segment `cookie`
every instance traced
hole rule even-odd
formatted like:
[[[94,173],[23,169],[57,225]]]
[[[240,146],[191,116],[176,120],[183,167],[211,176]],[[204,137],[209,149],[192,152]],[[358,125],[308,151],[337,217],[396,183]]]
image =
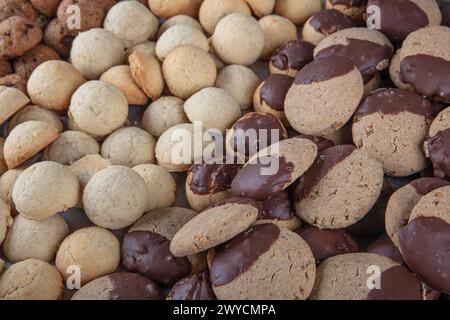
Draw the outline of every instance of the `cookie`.
[[[382,162],[385,173],[390,176],[408,176],[421,171],[428,166],[423,150],[423,143],[426,137],[429,125],[434,117],[434,109],[428,101],[420,96],[403,89],[380,89],[367,97],[358,108],[354,116],[352,129],[354,142],[356,146],[368,152],[375,158]]]
[[[33,258],[48,262],[51,262],[55,256],[59,246],[63,240],[69,233],[69,228],[64,219],[59,216],[54,216],[44,220],[34,220],[28,219],[20,214],[15,217],[14,222],[10,228],[7,236],[3,244],[3,251],[8,260],[13,263]]]
[[[82,286],[92,280],[115,271],[119,264],[120,260],[120,244],[115,235],[108,231],[99,227],[89,227],[79,229],[66,237],[60,246],[57,253],[55,263],[56,267],[66,281],[72,274],[74,265],[79,268],[80,281]]]
[[[179,14],[189,14],[197,8],[196,1],[194,0],[176,0],[168,2],[165,0],[149,0],[148,3],[151,11],[156,15],[161,18],[166,19]]]
[[[52,19],[46,28],[44,34],[44,43],[58,52],[58,54],[65,58],[69,57],[73,41],[77,35],[78,35],[79,31],[68,28],[65,24],[61,24],[58,19]]]
[[[317,154],[317,145],[308,139],[298,138],[291,138],[273,144],[265,149],[261,150],[249,160],[233,179],[231,187],[233,194],[259,200],[263,200],[269,196],[273,195],[287,188],[298,178],[304,174],[313,163]]]
[[[2,124],[15,114],[17,112],[28,104],[30,100],[24,93],[17,89],[5,86],[0,86],[0,124]]]
[[[94,28],[98,28],[102,27],[102,23],[106,13],[101,5],[97,5],[92,2],[88,0],[62,0],[57,10],[57,17],[60,23],[61,24],[66,26],[70,29],[78,31],[87,31]],[[73,6],[77,6],[76,10],[77,14],[81,17],[80,21],[75,21],[73,16],[75,11]]]
[[[450,145],[450,108],[446,108],[438,114],[431,124],[429,132],[429,136],[424,145],[425,153],[430,159],[433,165],[433,169],[434,176],[441,178],[450,177],[450,162],[448,150]]]
[[[28,259],[14,264],[5,271],[0,279],[0,299],[5,300],[59,300],[62,295],[64,286],[61,276],[53,266],[46,262],[35,259]]]
[[[271,14],[274,10],[276,1],[274,0],[245,0],[251,9],[254,15],[260,18]]]
[[[233,13],[228,15],[219,21],[212,36],[212,44],[214,52],[221,60],[227,64],[231,64],[250,65],[257,61],[263,51],[265,43],[265,34],[259,23],[252,17],[243,13]]]
[[[34,48],[25,53],[25,54],[14,61],[14,69],[17,74],[27,79],[28,79],[35,68],[44,62],[50,60],[59,60],[60,58],[58,53],[53,49],[45,45],[40,44]]]
[[[208,34],[213,35],[216,27],[220,20],[226,16],[233,13],[242,13],[247,15],[251,15],[251,11],[245,0],[205,0],[202,4],[199,11],[199,21],[202,26]]]
[[[264,60],[268,60],[271,56],[274,50],[286,42],[297,39],[297,26],[288,19],[284,17],[276,15],[269,15],[265,16],[258,21],[262,30],[263,30],[265,37],[265,41],[263,49],[260,58]]]
[[[403,43],[400,55],[400,80],[405,83],[411,85],[419,94],[430,97],[438,101],[444,102],[450,102],[450,94],[448,74],[450,69],[450,52],[446,49],[446,44],[450,43],[450,29],[444,26],[433,26],[420,29],[410,34]],[[439,39],[443,46],[439,46],[434,39]]]
[[[322,7],[322,2],[319,0],[277,0],[274,11],[277,14],[286,17],[296,24],[303,24],[311,16],[316,13],[320,11]]]
[[[154,101],[159,98],[162,94],[165,85],[165,81],[163,77],[161,66],[157,59],[154,55],[150,53],[142,52],[138,50],[129,56],[129,62],[131,71],[131,75],[133,79],[146,95]]]
[[[389,68],[389,75],[391,80],[397,88],[403,89],[411,91],[415,91],[411,85],[404,83],[400,80],[400,55],[401,49],[398,49],[392,58],[391,61]]]
[[[45,122],[50,125],[56,128],[60,134],[63,130],[63,124],[59,116],[56,112],[46,109],[40,107],[35,105],[28,105],[20,110],[9,120],[8,125],[8,131],[10,132],[18,125],[24,122],[33,120]]]
[[[442,18],[442,25],[445,26],[450,27],[450,6],[447,2],[443,1],[441,1],[440,3],[439,1]]]
[[[326,37],[338,31],[345,29],[354,27],[355,23],[348,17],[339,11],[334,9],[327,9],[322,11],[311,16],[304,24],[302,32],[303,40],[311,43],[316,45],[322,40]]]
[[[0,199],[6,202],[11,207],[12,213],[16,213],[15,210],[15,206],[12,197],[12,191],[15,183],[20,175],[23,171],[23,169],[12,169],[3,173],[0,177]],[[6,235],[6,230],[4,227],[5,233],[4,235]]]
[[[212,289],[212,286],[210,278],[209,271],[205,271],[202,273],[193,275],[189,277],[182,279],[175,284],[171,289],[167,296],[167,300],[215,300],[217,299]]]
[[[321,137],[315,136],[303,135],[299,135],[295,137],[297,137],[301,138],[308,139],[315,143],[319,152],[323,151],[334,146],[336,146],[335,145],[334,141]]]
[[[292,85],[286,95],[284,106],[286,117],[293,129],[302,134],[322,136],[335,132],[346,124],[355,111],[363,95],[364,88],[361,74],[348,58],[336,56],[329,56],[329,57],[317,59],[309,64],[299,71]]]
[[[33,48],[41,42],[43,35],[42,30],[32,21],[20,16],[12,16],[0,22],[0,39],[1,43],[0,50],[0,59],[6,60],[19,57],[29,50]]]
[[[216,248],[210,267],[211,280],[214,292],[219,300],[237,299],[276,300],[304,300],[308,298],[314,284],[316,269],[313,255],[307,243],[298,235],[286,229],[278,227],[272,224],[263,224],[251,228]]]
[[[29,1],[25,0],[2,0],[0,3],[0,21],[4,20],[13,16],[19,16],[27,19],[30,21],[35,21],[37,16],[37,12],[35,8],[31,5]]]
[[[399,250],[395,245],[387,234],[383,234],[368,247],[366,251],[369,253],[373,253],[387,257],[400,264],[404,264],[402,255]]]
[[[374,205],[380,194],[383,182],[383,172],[381,163],[369,155],[366,151],[358,149],[351,145],[340,145],[325,150],[319,153],[316,160],[309,170],[301,177],[295,189],[295,207],[297,215],[309,224],[325,229],[338,229],[347,227],[362,219]]]
[[[130,225],[140,218],[145,211],[149,201],[147,187],[143,178],[136,172],[128,167],[116,165],[112,165],[94,174],[85,187],[82,199],[85,211],[89,219],[97,225],[106,228],[116,230]]]
[[[52,17],[56,16],[57,11],[58,7],[61,2],[61,0],[29,0],[33,6],[35,8],[40,12],[43,14],[48,17]]]
[[[26,95],[28,95],[27,88],[27,80],[23,76],[16,74],[10,74],[0,78],[0,86],[4,86],[12,88],[15,88],[21,91]]]
[[[10,212],[11,210],[9,203],[5,202],[7,201],[3,199],[1,200],[0,201],[0,244],[2,243],[5,238],[7,234],[8,229],[13,223],[13,219]]]
[[[135,273],[121,272],[114,273],[97,278],[91,281],[78,290],[70,300],[162,300],[164,296],[160,287],[151,280]]]
[[[160,27],[158,31],[156,39],[157,38],[158,39],[170,28],[177,25],[187,25],[196,29],[203,32],[203,28],[199,22],[195,19],[187,15],[181,14],[172,17],[163,22]]]
[[[133,46],[127,49],[125,53],[125,61],[129,63],[129,58],[134,52],[138,52],[142,53],[146,55],[150,55],[156,57],[156,42],[152,41],[147,41],[140,43]]]
[[[180,98],[186,99],[203,88],[213,86],[216,80],[217,74],[215,63],[209,54],[198,48],[193,46],[181,46],[169,52],[164,61],[162,67],[163,75],[171,94]]]
[[[366,0],[326,0],[326,9],[333,9],[337,10],[341,12],[352,19],[361,22],[363,19],[363,15],[366,9],[366,4],[367,6]]]
[[[300,235],[309,246],[314,256],[316,263],[317,264],[326,259],[331,257],[348,253],[355,253],[360,251],[358,245],[348,232],[344,229],[328,230],[320,230],[319,228],[312,226],[306,226],[295,231],[295,232]]]

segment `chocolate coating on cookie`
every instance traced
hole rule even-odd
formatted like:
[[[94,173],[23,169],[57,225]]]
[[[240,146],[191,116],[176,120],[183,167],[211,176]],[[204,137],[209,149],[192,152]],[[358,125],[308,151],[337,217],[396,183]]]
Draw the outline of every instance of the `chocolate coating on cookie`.
[[[188,185],[195,194],[205,195],[227,190],[230,189],[232,181],[240,168],[236,165],[232,164],[213,164],[196,164],[192,165],[188,172]]]
[[[440,131],[435,135],[428,139],[426,143],[430,159],[433,165],[434,175],[439,178],[450,177],[450,128],[449,128],[442,131]]]
[[[112,288],[109,293],[110,297],[109,296],[110,300],[159,300],[163,299],[163,295],[162,291],[155,282],[142,276],[138,274],[130,273],[124,273],[114,273],[108,276],[112,284]]]
[[[312,16],[309,22],[310,26],[316,31],[321,33],[324,35],[329,35],[343,29],[350,28],[354,26],[354,24],[351,19],[346,16],[339,11],[334,9],[325,10]]]
[[[262,201],[262,210],[261,219],[265,219],[288,220],[293,217],[294,213],[291,206],[291,202],[288,191],[282,191],[274,195],[270,196],[266,199]]]
[[[424,196],[432,191],[445,186],[450,185],[450,182],[438,178],[432,177],[425,177],[427,178],[423,178],[417,179],[410,183],[410,187],[411,185],[416,191],[419,195]]]
[[[179,280],[187,276],[191,273],[191,264],[187,257],[174,257],[170,251],[170,241],[166,238],[156,233],[147,231],[133,231],[125,235],[122,246],[122,252],[123,264],[128,270],[139,273],[165,286],[171,286]]]
[[[313,55],[314,45],[308,42],[299,40],[291,40],[286,43],[280,47],[273,53],[271,58],[270,63],[279,70],[283,70],[284,71],[289,69],[300,70],[307,64],[313,60]]]
[[[295,79],[294,84],[308,85],[316,82],[322,82],[341,76],[345,75],[351,72],[354,68],[354,66],[350,59],[344,57],[331,55],[323,58],[319,58],[306,66],[298,73]]]
[[[217,299],[212,289],[212,285],[210,279],[209,271],[204,271],[203,273],[197,274],[181,280],[176,283],[172,288],[169,293],[167,299],[170,300],[215,300]]]
[[[331,4],[336,5],[336,4],[340,4],[348,6],[363,6],[367,0],[328,0]]]
[[[278,111],[284,111],[284,103],[286,95],[294,80],[292,77],[285,75],[275,74],[269,76],[262,86],[260,90],[260,96],[261,102],[264,102],[271,108]]]
[[[318,151],[319,152],[323,151],[327,149],[335,146],[334,142],[325,138],[320,137],[316,136],[306,135],[300,135],[297,137],[308,139],[312,141],[316,144]]]
[[[450,3],[446,2],[445,1],[442,7],[441,6],[442,20],[442,25],[449,27],[450,27]]]
[[[385,234],[381,236],[367,248],[367,252],[372,253],[378,254],[389,258],[401,264],[404,264],[403,258],[399,250],[398,249],[389,237]]]

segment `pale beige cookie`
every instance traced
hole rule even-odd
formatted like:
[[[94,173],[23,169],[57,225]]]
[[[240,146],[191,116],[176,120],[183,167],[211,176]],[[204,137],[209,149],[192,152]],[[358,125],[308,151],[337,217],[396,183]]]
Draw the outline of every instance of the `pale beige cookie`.
[[[428,134],[430,137],[434,137],[438,132],[443,131],[450,127],[450,107],[447,107],[438,114],[433,121],[430,126]]]
[[[163,77],[161,65],[154,54],[137,50],[129,56],[129,62],[131,71],[131,75],[133,79],[136,83],[148,97],[154,100],[158,99],[161,95],[164,89],[165,85],[165,81]]]
[[[59,246],[63,240],[69,233],[69,227],[63,218],[57,215],[45,220],[34,220],[28,219],[20,214],[14,218],[14,222],[9,230],[6,238],[3,244],[3,251],[8,260],[13,263],[33,258],[48,262],[51,262],[55,256]]]
[[[1,199],[11,206],[12,209],[16,208],[15,207],[12,197],[12,191],[15,183],[20,175],[23,171],[23,169],[12,169],[7,171],[0,176],[0,199]]]
[[[295,24],[288,19],[284,17],[277,15],[269,15],[260,19],[259,22],[260,26],[264,33],[265,37],[265,41],[263,49],[260,58],[264,60],[268,60],[276,49],[283,44],[288,41],[297,39],[297,28]]]
[[[8,123],[8,127],[9,133],[18,125],[24,122],[33,120],[45,122],[50,125],[56,128],[60,134],[63,130],[63,124],[58,114],[54,111],[42,108],[36,105],[28,105],[19,111],[12,117]]]
[[[124,62],[125,48],[121,40],[112,32],[101,28],[97,28],[84,32],[80,33],[73,42],[70,54],[70,59],[72,63],[81,73],[84,77],[90,80],[98,79],[105,71],[116,65],[120,65]]]
[[[170,1],[164,0],[148,0],[148,4],[152,12],[160,18],[167,19],[173,16],[181,14],[189,14],[194,10],[197,5],[195,0],[174,0]]]
[[[421,198],[418,202],[414,207],[409,218],[409,223],[416,219],[420,217],[430,218],[431,217],[440,218],[448,224],[450,224],[450,215],[448,209],[450,206],[450,185],[446,185],[439,188],[435,189],[431,191]]]
[[[104,158],[98,154],[90,154],[92,155],[87,155],[72,163],[69,168],[75,175],[78,179],[82,188],[83,189],[95,173],[106,168],[111,165],[111,162],[107,159]],[[1,183],[1,177],[0,180]]]
[[[0,244],[2,243],[6,236],[9,228],[13,223],[13,219],[10,212],[11,210],[9,203],[2,199],[1,201],[0,199]]]
[[[134,52],[138,52],[151,55],[156,56],[156,51],[155,53],[156,47],[156,42],[152,41],[148,41],[137,44],[127,49],[125,55],[125,60],[128,64],[129,58]]]
[[[233,97],[233,96],[224,89],[211,87],[200,90],[184,102],[184,110],[188,118],[192,123],[197,122],[201,122],[204,130],[213,129],[220,130],[223,134],[241,115],[241,110],[239,104]]]
[[[75,206],[78,200],[80,190],[80,186],[76,177],[67,167],[57,163],[48,161],[36,163],[26,169],[18,178],[14,186],[12,195],[17,211],[27,218],[31,219],[42,220],[46,219]]]
[[[240,12],[247,15],[251,15],[251,11],[247,3],[243,0],[204,0],[200,8],[199,15],[199,21],[208,34],[212,35],[214,33],[216,26],[222,18],[232,13]]]
[[[262,54],[265,42],[265,34],[259,23],[252,17],[246,14],[240,13],[232,13],[219,21],[212,37],[212,43],[214,52],[221,60],[227,64],[233,64],[250,65],[257,61]]]
[[[145,41],[154,39],[158,30],[159,22],[156,16],[144,5],[136,1],[123,1],[118,3],[109,10],[105,18],[103,25],[104,28],[114,33],[117,37],[121,39],[127,49],[128,48],[134,45]]]
[[[401,49],[398,49],[392,58],[391,61],[389,68],[389,74],[392,81],[395,85],[396,87],[407,90],[412,91],[413,91],[413,89],[410,84],[403,83],[400,79],[400,55]]]
[[[105,158],[110,160],[112,164],[133,167],[140,164],[153,163],[155,162],[155,149],[156,141],[149,133],[144,130],[137,127],[126,127],[117,130],[107,137],[105,141],[103,142],[101,150],[101,155]]]
[[[262,17],[269,15],[273,12],[275,6],[276,0],[245,0],[250,7],[252,11],[256,16],[261,18]]]
[[[177,15],[170,18],[163,23],[161,25],[158,31],[157,38],[158,39],[170,28],[177,25],[187,25],[195,28],[198,30],[203,32],[203,28],[199,22],[195,19],[187,15],[180,14],[182,15]]]
[[[65,238],[58,250],[55,262],[56,267],[66,281],[73,273],[73,267],[79,267],[81,285],[99,277],[114,272],[118,266],[120,261],[120,243],[116,236],[110,232],[99,227],[90,227],[80,229]]]
[[[99,226],[110,229],[117,230],[128,226],[135,222],[145,211],[148,204],[148,192],[146,184],[143,178],[136,172],[128,167],[116,165],[112,165],[96,173],[89,181],[85,187],[83,194],[83,205],[88,218],[94,223]]]
[[[147,96],[136,83],[133,78],[130,66],[126,65],[118,65],[120,66],[115,66],[103,73],[99,80],[100,80],[113,85],[119,89],[126,97],[129,105],[145,105],[148,100]]]
[[[125,95],[113,85],[100,81],[89,81],[80,87],[73,95],[71,101],[68,114],[70,119],[72,119],[76,127],[85,132],[94,136],[104,136],[109,134],[123,125],[127,119],[128,113],[128,104]]]
[[[69,131],[62,132],[59,137],[43,151],[43,155],[42,159],[46,161],[53,161],[65,165],[69,165],[87,155],[94,154],[98,154],[100,151],[99,143],[94,138],[83,132],[77,131]]]
[[[160,137],[163,133],[165,131],[171,127],[183,123],[189,123],[189,120],[186,115],[183,108],[184,102],[182,99],[172,96],[164,96],[155,101],[150,104],[144,113],[142,120],[143,128],[155,137]]]
[[[41,44],[27,52],[21,57],[14,61],[14,67],[15,73],[21,76],[26,79],[28,79],[35,68],[41,64],[46,61],[53,60],[59,60],[60,58],[58,53],[53,49],[47,46]]]
[[[57,139],[59,135],[56,128],[42,121],[36,121],[27,121],[16,126],[11,132],[5,141],[4,150],[5,159],[7,164],[10,169],[17,167],[36,154]]]
[[[4,86],[0,86],[0,124],[4,123],[7,120],[11,117],[17,112],[28,104],[30,100],[24,93],[17,89]]]
[[[64,286],[61,276],[55,267],[46,262],[35,259],[28,259],[14,264],[5,271],[0,279],[0,299],[5,300],[59,300],[62,295]]]
[[[319,0],[277,0],[274,11],[276,15],[277,14],[285,17],[289,19],[294,23],[299,24],[303,24],[308,18],[314,14],[319,12],[322,7],[322,2]]]

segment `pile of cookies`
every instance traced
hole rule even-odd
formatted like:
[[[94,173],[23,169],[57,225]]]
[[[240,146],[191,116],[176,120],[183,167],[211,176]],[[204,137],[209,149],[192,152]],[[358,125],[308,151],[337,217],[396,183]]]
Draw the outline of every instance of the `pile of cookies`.
[[[95,0],[0,0],[0,299],[125,299],[214,300],[263,299],[424,300],[449,299],[450,289],[450,2],[431,0],[305,0],[145,0],[137,1]]]

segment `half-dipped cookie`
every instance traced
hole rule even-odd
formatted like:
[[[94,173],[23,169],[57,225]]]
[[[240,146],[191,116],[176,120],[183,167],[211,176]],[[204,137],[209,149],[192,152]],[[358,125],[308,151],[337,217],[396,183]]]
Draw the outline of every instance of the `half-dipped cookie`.
[[[435,176],[441,178],[450,177],[450,106],[440,112],[431,124],[428,134],[429,137],[425,143],[425,152],[432,162]]]
[[[339,11],[334,9],[330,9],[328,10],[324,10],[311,16],[305,23],[302,30],[303,40],[311,43],[316,45],[323,39],[331,34],[336,32],[347,28],[351,28],[355,26],[355,24],[350,18]]]
[[[300,40],[292,40],[285,43],[275,50],[270,58],[269,67],[271,74],[284,74],[295,78],[296,73],[300,70],[307,64],[313,60],[313,55],[314,45],[308,40],[304,41]]]
[[[217,299],[212,289],[212,285],[210,279],[209,271],[204,271],[204,272],[190,276],[179,281],[172,287],[167,297],[167,300],[215,300]]]
[[[339,11],[351,18],[358,21],[363,21],[363,14],[366,8],[366,0],[326,0],[326,9],[334,9]]]
[[[401,264],[404,264],[403,258],[401,253],[397,247],[390,238],[387,234],[383,234],[368,247],[366,251],[370,253],[378,254],[389,258]]]

